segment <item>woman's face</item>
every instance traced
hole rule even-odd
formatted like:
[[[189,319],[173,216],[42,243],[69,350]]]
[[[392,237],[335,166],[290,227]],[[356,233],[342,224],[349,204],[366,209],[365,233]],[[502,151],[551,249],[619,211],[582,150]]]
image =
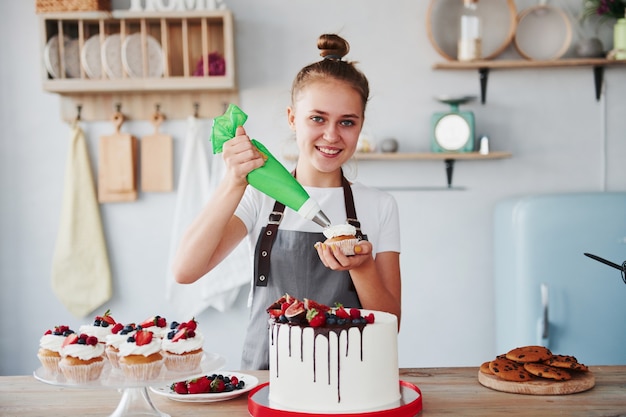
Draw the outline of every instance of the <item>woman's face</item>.
[[[295,133],[299,150],[298,173],[301,168],[308,169],[313,169],[321,173],[331,173],[337,171],[355,152],[359,135],[363,125],[363,106],[359,94],[345,82],[334,80],[315,81],[303,89],[296,98],[293,108],[288,108],[288,118],[290,126]]]

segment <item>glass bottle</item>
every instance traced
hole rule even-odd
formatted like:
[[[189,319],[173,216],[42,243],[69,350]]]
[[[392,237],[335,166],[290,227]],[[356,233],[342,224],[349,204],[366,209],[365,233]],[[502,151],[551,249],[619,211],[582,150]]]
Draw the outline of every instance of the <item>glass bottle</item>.
[[[460,30],[458,44],[458,54],[457,59],[460,61],[473,61],[481,59],[482,54],[481,47],[482,42],[481,25],[481,20],[478,14],[478,0],[463,0],[463,8],[460,21]]]

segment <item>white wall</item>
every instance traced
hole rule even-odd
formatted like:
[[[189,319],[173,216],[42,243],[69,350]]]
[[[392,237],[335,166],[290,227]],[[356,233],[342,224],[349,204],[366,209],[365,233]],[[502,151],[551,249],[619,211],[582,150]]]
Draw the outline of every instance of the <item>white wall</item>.
[[[403,316],[399,350],[401,367],[476,365],[495,354],[492,276],[492,211],[496,202],[511,195],[576,191],[626,191],[626,117],[626,66],[606,69],[606,92],[600,102],[595,101],[591,68],[491,71],[487,104],[466,106],[475,112],[478,132],[490,135],[492,150],[512,151],[513,159],[457,162],[453,182],[466,189],[451,191],[393,191],[400,205],[402,228]],[[424,23],[428,1],[328,0],[225,0],[236,19],[237,67],[241,106],[250,116],[246,129],[279,156],[288,146],[289,135],[284,114],[292,78],[300,67],[317,59],[315,41],[320,32],[338,32],[351,42],[350,59],[357,60],[371,81],[372,96],[367,115],[367,126],[376,138],[396,137],[403,151],[428,151],[429,116],[444,107],[432,98],[440,94],[479,94],[478,75],[473,71],[433,71],[432,63],[441,60],[428,41]],[[59,97],[41,91],[38,25],[32,1],[0,2],[0,117],[2,137],[0,141],[0,293],[0,375],[29,374],[37,367],[37,341],[44,330],[60,323],[76,327],[94,317],[73,318],[53,295],[50,284],[50,268],[58,226],[69,129],[60,119]],[[114,278],[114,297],[96,313],[109,307],[119,321],[138,321],[154,314],[180,320],[164,296],[170,229],[176,194],[141,194],[137,202],[101,205],[101,210]],[[361,162],[357,166],[358,180],[378,187],[445,185],[444,163],[424,161],[402,162]],[[237,369],[247,316],[245,289],[232,309],[223,314],[211,309],[198,316],[209,350],[225,355],[228,369]],[[176,171],[178,176],[185,122],[168,120],[161,129],[175,137]],[[108,122],[83,123],[95,162],[97,138],[113,130]],[[153,129],[146,121],[129,121],[123,128],[139,137]],[[126,9],[128,2],[118,1],[113,5]],[[511,48],[504,56],[516,56]]]

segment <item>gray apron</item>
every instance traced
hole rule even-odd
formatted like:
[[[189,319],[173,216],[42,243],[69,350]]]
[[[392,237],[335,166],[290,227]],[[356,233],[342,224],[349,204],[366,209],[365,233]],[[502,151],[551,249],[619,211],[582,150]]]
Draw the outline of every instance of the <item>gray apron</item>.
[[[278,226],[285,206],[277,202],[269,218],[268,225],[262,229],[255,250],[255,281],[249,323],[242,353],[241,369],[269,369],[269,316],[266,310],[270,305],[287,293],[301,300],[305,297],[330,306],[338,302],[347,307],[362,307],[348,271],[333,271],[324,266],[313,245],[326,239],[323,233],[319,233],[279,230]],[[344,177],[342,182],[348,222],[357,227],[357,234],[365,239],[360,230],[360,225],[356,217],[351,189],[347,180]]]

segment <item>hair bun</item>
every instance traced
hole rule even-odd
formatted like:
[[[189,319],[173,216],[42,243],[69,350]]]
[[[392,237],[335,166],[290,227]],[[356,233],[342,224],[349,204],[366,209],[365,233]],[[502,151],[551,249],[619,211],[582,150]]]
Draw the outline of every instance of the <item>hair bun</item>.
[[[325,59],[341,60],[349,51],[349,44],[346,40],[339,36],[335,34],[322,34],[318,39],[317,46],[320,51],[320,55]]]

